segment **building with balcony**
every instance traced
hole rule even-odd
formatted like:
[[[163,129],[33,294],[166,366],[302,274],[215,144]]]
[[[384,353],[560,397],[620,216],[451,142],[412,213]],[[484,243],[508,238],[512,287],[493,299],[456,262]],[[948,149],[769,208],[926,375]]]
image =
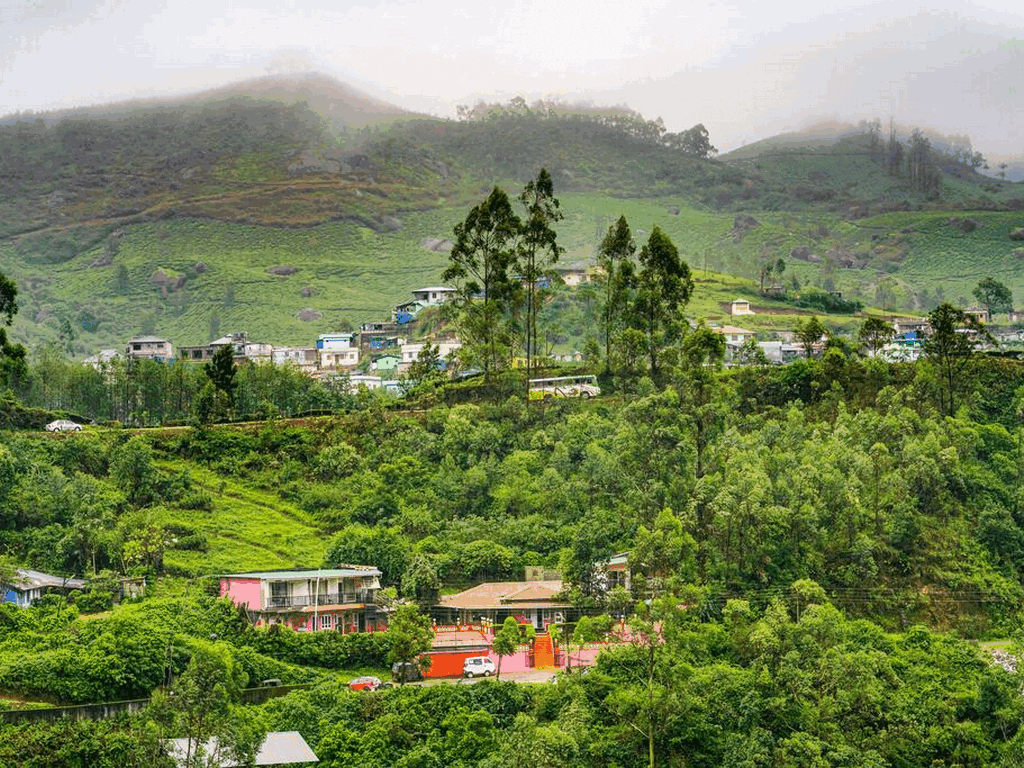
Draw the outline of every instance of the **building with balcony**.
[[[159,337],[139,336],[129,341],[126,347],[126,356],[130,358],[143,359],[151,359],[161,362],[172,362],[174,358],[173,347],[170,341]]]
[[[233,350],[233,356],[236,362],[248,361],[253,362],[270,362],[273,358],[274,350],[272,344],[266,343],[249,341],[245,332],[238,332],[227,335],[215,340],[204,346],[185,346],[179,348],[179,359],[187,361],[202,362],[212,359],[222,347],[231,346]]]
[[[254,624],[261,626],[283,624],[299,631],[333,630],[348,633],[383,630],[387,624],[383,615],[377,608],[376,601],[381,573],[376,567],[360,565],[340,565],[335,568],[284,570],[231,574],[220,576],[220,595],[228,597],[237,605],[244,606]]]

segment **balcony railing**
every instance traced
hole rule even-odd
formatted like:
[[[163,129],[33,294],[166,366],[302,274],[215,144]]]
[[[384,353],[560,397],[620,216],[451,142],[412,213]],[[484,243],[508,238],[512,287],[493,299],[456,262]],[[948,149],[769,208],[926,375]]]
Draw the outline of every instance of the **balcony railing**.
[[[375,592],[370,589],[357,592],[351,592],[323,593],[318,596],[281,596],[271,595],[265,600],[264,609],[286,609],[311,607],[316,605],[323,606],[362,603],[373,603],[375,599]]]

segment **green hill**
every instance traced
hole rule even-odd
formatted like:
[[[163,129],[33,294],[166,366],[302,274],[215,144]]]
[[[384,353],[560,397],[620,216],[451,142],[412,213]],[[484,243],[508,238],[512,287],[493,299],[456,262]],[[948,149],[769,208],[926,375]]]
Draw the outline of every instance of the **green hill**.
[[[89,116],[41,116],[0,125],[0,262],[19,287],[21,308],[12,335],[32,345],[56,338],[65,320],[74,330],[76,355],[123,344],[133,333],[159,333],[179,344],[203,344],[215,331],[246,330],[252,338],[291,344],[309,343],[324,330],[381,318],[413,288],[438,281],[447,259],[443,244],[453,226],[496,183],[514,192],[542,166],[551,171],[567,217],[558,230],[568,261],[591,258],[606,228],[623,213],[638,232],[661,226],[695,267],[756,281],[762,262],[784,258],[787,278],[893,308],[925,310],[936,297],[967,298],[976,281],[991,275],[1024,292],[1013,266],[1020,255],[1006,233],[1020,226],[1024,195],[1017,185],[982,176],[960,155],[931,151],[928,161],[938,181],[924,193],[903,173],[889,174],[887,153],[867,133],[789,138],[713,159],[698,158],[674,147],[659,125],[628,112],[592,114],[557,105],[538,110],[515,104],[458,122],[419,118],[380,105],[373,124],[356,125],[348,115],[367,105],[324,79],[309,78],[293,87],[269,80],[172,104],[114,108]],[[713,309],[729,296],[696,298]]]

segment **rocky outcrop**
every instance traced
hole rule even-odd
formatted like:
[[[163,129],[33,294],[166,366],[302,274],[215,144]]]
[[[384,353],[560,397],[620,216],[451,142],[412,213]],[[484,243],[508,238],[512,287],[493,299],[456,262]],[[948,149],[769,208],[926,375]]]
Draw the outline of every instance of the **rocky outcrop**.
[[[956,229],[967,235],[975,230],[982,225],[976,220],[968,218],[952,217],[947,220],[947,225]]]
[[[267,268],[268,273],[281,276],[288,276],[297,273],[299,269],[291,265],[278,265]]]
[[[419,242],[421,246],[433,252],[444,253],[450,252],[454,244],[450,240],[437,238],[425,238]]]
[[[162,295],[166,296],[167,294],[172,293],[182,288],[188,280],[185,275],[167,271],[161,268],[157,268],[152,274],[150,278],[150,283],[161,290]]]
[[[343,164],[340,160],[322,156],[311,152],[304,152],[291,160],[287,168],[288,173],[292,175],[315,174],[339,174],[343,168]]]
[[[1009,239],[1016,241],[1024,241],[1024,226],[1014,231],[1009,234]]]
[[[740,214],[735,217],[732,232],[735,240],[741,240],[743,236],[752,230],[761,226],[760,222],[750,215],[744,214]]]
[[[822,260],[820,256],[813,253],[809,246],[797,246],[790,250],[790,258],[811,263],[820,263]]]
[[[322,317],[322,313],[312,308],[304,308],[297,313],[298,319],[305,322],[312,322],[318,320]]]

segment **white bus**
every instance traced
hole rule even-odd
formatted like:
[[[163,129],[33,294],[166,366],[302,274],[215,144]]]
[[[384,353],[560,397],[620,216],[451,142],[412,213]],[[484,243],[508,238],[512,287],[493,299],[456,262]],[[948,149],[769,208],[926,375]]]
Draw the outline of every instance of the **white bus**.
[[[576,397],[587,398],[600,395],[601,391],[595,375],[580,375],[576,376],[569,376],[529,380],[529,395],[531,399],[548,399],[554,397]]]

